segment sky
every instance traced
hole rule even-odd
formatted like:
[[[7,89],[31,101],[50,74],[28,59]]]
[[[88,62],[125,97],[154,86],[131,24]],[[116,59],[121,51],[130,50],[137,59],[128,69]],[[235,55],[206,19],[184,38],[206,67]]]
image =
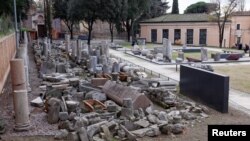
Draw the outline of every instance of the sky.
[[[179,4],[179,10],[181,14],[185,12],[183,11],[190,5],[197,2],[202,1],[207,2],[211,2],[211,0],[178,0]],[[245,4],[246,10],[250,10],[250,0],[245,0],[246,2],[246,6]],[[169,6],[172,7],[172,4],[173,0],[165,0],[169,2]],[[171,8],[166,12],[170,12],[172,11]],[[228,0],[222,0],[225,2]]]

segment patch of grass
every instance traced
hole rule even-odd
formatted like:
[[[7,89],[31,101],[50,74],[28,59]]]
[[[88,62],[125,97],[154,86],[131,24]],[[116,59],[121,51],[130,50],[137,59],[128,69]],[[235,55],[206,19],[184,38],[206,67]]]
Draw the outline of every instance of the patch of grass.
[[[215,72],[226,75],[230,76],[230,87],[237,90],[248,93],[250,93],[250,66],[248,65],[231,65],[233,66],[214,67]]]

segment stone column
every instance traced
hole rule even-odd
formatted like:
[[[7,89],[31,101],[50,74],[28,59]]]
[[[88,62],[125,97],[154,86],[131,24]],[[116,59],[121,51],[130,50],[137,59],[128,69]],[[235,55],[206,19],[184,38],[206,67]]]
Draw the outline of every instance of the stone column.
[[[26,78],[26,86],[28,91],[31,91],[29,80],[29,67],[28,58],[27,49],[26,45],[28,44],[20,44],[20,46],[17,51],[17,58],[22,59],[23,59],[24,63],[25,74]]]
[[[71,41],[70,43],[70,36],[71,35],[67,34],[65,36],[65,49],[67,53],[69,53]]]
[[[26,78],[25,74],[24,61],[23,59],[14,59],[10,61],[10,66],[11,70],[10,71],[11,73],[12,87],[13,90],[26,90]]]
[[[207,49],[206,49],[202,47],[201,50],[201,61],[207,61],[208,59],[208,53]]]
[[[28,38],[27,33],[28,32],[24,31],[24,43],[28,45]]]
[[[71,56],[74,58],[77,57],[77,40],[73,40],[72,43],[72,52]]]
[[[28,103],[27,91],[25,90],[14,90],[13,97],[14,108],[15,116],[15,125],[14,130],[19,131],[26,131],[30,129],[29,108]]]
[[[105,73],[106,74],[111,72],[111,69],[109,65],[108,64],[104,64],[102,68],[104,74]]]
[[[172,56],[172,46],[171,41],[165,38],[163,38],[163,53],[164,57],[167,61],[171,62]]]
[[[81,57],[82,53],[81,55],[82,47],[82,41],[81,40],[77,40],[77,61],[81,62],[79,61],[81,61]]]
[[[95,72],[96,71],[97,61],[97,57],[95,56],[91,56],[90,59],[90,69],[89,67],[90,72]]]
[[[43,50],[43,54],[46,58],[48,55],[48,44],[46,40],[44,40]]]
[[[146,49],[146,43],[144,42],[146,42],[144,38],[142,41],[142,50]]]

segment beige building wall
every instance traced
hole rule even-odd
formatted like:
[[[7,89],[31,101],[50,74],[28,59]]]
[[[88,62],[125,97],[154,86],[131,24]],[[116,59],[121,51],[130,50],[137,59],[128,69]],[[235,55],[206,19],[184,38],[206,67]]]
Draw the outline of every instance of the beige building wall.
[[[200,29],[207,29],[207,46],[219,46],[219,32],[217,23],[213,22],[184,22],[180,23],[141,23],[141,38],[146,38],[146,39],[147,42],[151,42],[151,29],[157,29],[157,43],[162,43],[162,30],[164,29],[168,29],[169,31],[169,39],[170,39],[173,44],[174,42],[174,30],[177,29],[181,29],[181,44],[185,44],[186,42],[186,35],[187,29],[193,29],[193,46],[200,46],[199,41]],[[230,39],[230,23],[226,23],[224,38],[223,47],[225,43],[225,47],[229,47]]]
[[[231,40],[230,45],[231,47],[237,43],[237,37],[240,37],[240,43],[242,43],[245,47],[245,43],[246,44],[250,45],[250,16],[233,16],[231,19],[232,22],[231,27]],[[241,29],[237,30],[237,24],[241,25],[240,26],[240,28]]]

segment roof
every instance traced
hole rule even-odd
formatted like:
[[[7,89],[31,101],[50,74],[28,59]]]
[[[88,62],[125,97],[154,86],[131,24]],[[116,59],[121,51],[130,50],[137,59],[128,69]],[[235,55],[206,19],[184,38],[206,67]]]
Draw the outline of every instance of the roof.
[[[201,14],[168,14],[158,17],[150,19],[145,20],[140,23],[165,23],[182,22],[207,22],[211,21],[211,15],[210,15],[203,13]]]
[[[236,11],[238,12],[234,12],[233,11],[232,16],[250,16],[250,11]]]

